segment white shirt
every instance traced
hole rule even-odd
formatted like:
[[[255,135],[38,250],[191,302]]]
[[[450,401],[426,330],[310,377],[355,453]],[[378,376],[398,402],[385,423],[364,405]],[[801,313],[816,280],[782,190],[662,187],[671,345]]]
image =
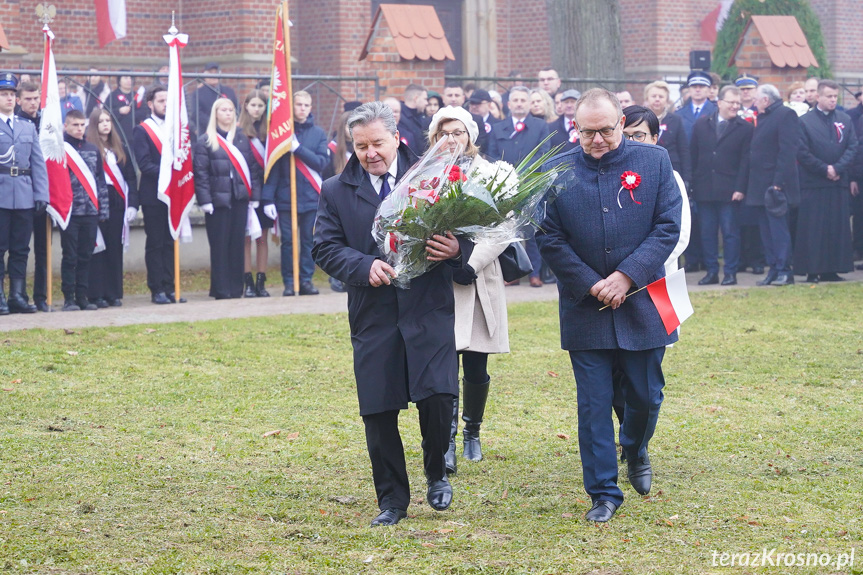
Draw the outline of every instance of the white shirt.
[[[150,117],[159,127],[164,128],[165,124],[165,119],[161,118],[158,117],[153,114],[152,113]]]
[[[391,192],[395,187],[398,165],[398,157],[392,163],[387,173],[382,176],[375,176],[369,175],[371,181],[377,194],[379,195],[383,182],[383,177],[389,177],[390,188]]]
[[[512,118],[513,128],[516,129],[517,124],[522,123],[524,123],[524,121],[526,118],[527,117],[519,119],[513,116]]]

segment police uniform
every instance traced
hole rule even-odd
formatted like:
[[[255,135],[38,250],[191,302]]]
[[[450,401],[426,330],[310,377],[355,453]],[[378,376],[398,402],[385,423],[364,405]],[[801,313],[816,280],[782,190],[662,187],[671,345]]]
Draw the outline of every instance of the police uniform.
[[[49,200],[47,171],[35,128],[31,123],[15,117],[13,108],[7,116],[0,111],[0,315],[11,313],[33,313],[37,308],[29,304],[25,292],[26,271],[30,240],[32,233],[34,210],[44,210]],[[17,90],[18,80],[13,74],[0,75],[0,92]],[[8,303],[3,289],[7,267],[10,280]],[[10,254],[6,265],[6,252]]]

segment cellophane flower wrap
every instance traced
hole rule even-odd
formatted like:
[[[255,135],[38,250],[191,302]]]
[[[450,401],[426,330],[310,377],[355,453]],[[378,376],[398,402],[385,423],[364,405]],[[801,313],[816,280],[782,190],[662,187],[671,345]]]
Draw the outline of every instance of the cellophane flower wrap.
[[[527,237],[545,193],[565,166],[557,166],[543,173],[538,170],[558,149],[539,154],[539,145],[517,166],[501,161],[491,163],[480,158],[472,160],[463,158],[461,146],[451,151],[446,137],[436,143],[405,175],[379,207],[374,223],[372,233],[380,249],[397,273],[393,283],[400,288],[409,288],[410,280],[421,275],[439,263],[427,260],[426,243],[433,235],[451,231],[454,235],[468,238],[478,244],[507,244]]]

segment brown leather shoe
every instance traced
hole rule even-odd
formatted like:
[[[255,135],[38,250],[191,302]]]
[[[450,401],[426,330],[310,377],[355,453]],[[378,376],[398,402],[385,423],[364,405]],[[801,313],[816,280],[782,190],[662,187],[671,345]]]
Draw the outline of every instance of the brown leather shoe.
[[[532,276],[531,278],[530,276],[530,286],[536,288],[540,288],[544,285],[540,277],[536,276]]]

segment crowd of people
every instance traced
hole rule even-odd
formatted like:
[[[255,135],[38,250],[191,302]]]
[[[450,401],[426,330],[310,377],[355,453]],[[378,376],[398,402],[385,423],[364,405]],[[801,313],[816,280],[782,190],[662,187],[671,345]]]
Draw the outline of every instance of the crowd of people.
[[[760,285],[789,285],[798,273],[811,282],[836,281],[853,269],[852,200],[856,225],[860,217],[859,182],[863,181],[863,102],[847,112],[836,107],[840,87],[833,81],[812,79],[791,88],[786,102],[776,87],[745,75],[722,87],[715,75],[695,70],[688,76],[685,99],[675,107],[669,84],[659,80],[644,87],[640,105],[629,91],[563,89],[556,70],[540,70],[535,88],[516,84],[503,93],[448,83],[440,94],[414,83],[405,88],[402,99],[347,103],[333,134],[326,134],[312,119],[312,96],[303,90],[293,94],[294,137],[290,153],[296,163],[299,295],[319,294],[311,279],[316,265],[329,275],[332,290],[347,291],[357,390],[380,513],[371,525],[394,525],[406,516],[410,492],[397,415],[412,401],[418,406],[428,504],[440,511],[452,504],[460,398],[465,460],[482,461],[480,433],[489,392],[488,355],[509,352],[505,287],[499,258],[505,245],[478,245],[448,232],[427,240],[427,259],[441,263],[403,289],[392,286],[393,269],[383,258],[370,232],[377,208],[424,151],[444,139],[463,167],[498,159],[517,165],[534,151],[557,150],[551,164],[565,166],[536,235],[524,242],[532,267],[528,280],[534,288],[556,281],[560,292],[561,346],[569,352],[578,389],[579,438],[584,484],[593,502],[586,519],[607,522],[621,505],[612,410],[620,420],[619,441],[630,485],[642,496],[650,491],[654,471],[647,452],[663,398],[662,358],[678,334],[667,331],[647,298],[627,299],[631,292],[677,270],[681,254],[689,271],[705,270],[699,284],[735,285],[739,271],[767,272]],[[114,92],[93,75],[84,102],[61,87],[65,139],[73,197],[68,226],[61,231],[63,311],[123,305],[123,251],[130,223],[143,213],[148,288],[154,305],[175,303],[172,242],[166,205],[156,196],[168,91],[163,82],[134,93],[130,76],[120,76]],[[264,182],[267,87],[264,82],[239,103],[234,91],[212,78],[199,88],[193,101],[195,194],[205,220],[211,259],[211,298],[269,297],[266,287],[267,229],[280,232],[283,296],[294,296],[290,155],[280,158]],[[49,173],[38,145],[40,86],[5,73],[0,84],[0,314],[47,312],[45,236]],[[29,304],[25,279],[31,234],[35,239],[34,305]],[[3,290],[7,268],[10,279],[8,301]],[[858,249],[863,235],[854,225]]]

